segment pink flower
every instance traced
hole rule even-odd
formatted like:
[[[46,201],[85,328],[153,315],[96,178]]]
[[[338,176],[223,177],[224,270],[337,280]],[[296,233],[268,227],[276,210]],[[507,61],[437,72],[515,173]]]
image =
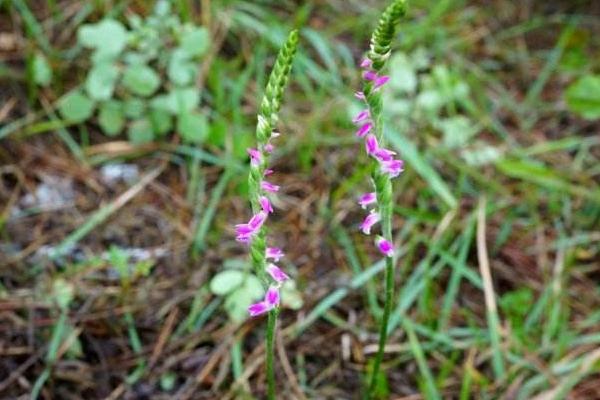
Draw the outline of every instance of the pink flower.
[[[363,125],[357,130],[356,135],[358,137],[363,137],[371,130],[372,126],[373,126],[371,122],[368,122]]]
[[[251,165],[256,166],[260,165],[262,157],[260,151],[254,148],[248,148],[247,151],[250,156],[251,160]]]
[[[264,300],[260,302],[252,304],[248,307],[248,311],[251,316],[257,316],[265,313],[269,311],[278,306],[280,302],[280,298],[279,289],[274,286],[270,286],[266,293]]]
[[[375,90],[381,87],[387,83],[389,81],[390,77],[388,76],[378,76],[374,81],[374,88]]]
[[[276,262],[278,262],[284,255],[283,251],[279,248],[275,247],[267,247],[266,250],[266,258],[274,260]]]
[[[370,134],[366,137],[365,141],[365,145],[366,151],[368,155],[372,155],[379,150],[379,148],[376,136],[372,134]]]
[[[358,203],[364,210],[369,205],[377,202],[376,196],[376,192],[370,192],[362,195],[359,199]]]
[[[376,244],[380,252],[386,256],[387,257],[392,257],[394,253],[394,251],[392,243],[382,237],[379,236],[376,240]]]
[[[364,92],[360,91],[356,91],[354,95],[358,100],[362,100],[364,101],[366,100],[366,96],[365,96]]]
[[[264,147],[265,152],[266,152],[270,154],[274,149],[274,145],[270,143],[267,143]]]
[[[355,118],[353,118],[352,122],[355,124],[357,124],[365,120],[369,119],[370,115],[370,113],[368,109],[365,109],[357,114]]]
[[[271,204],[269,200],[266,196],[261,196],[259,199],[260,204],[263,211],[268,214],[273,212],[273,209]]]
[[[248,243],[252,237],[256,234],[265,221],[267,217],[267,212],[261,211],[253,216],[247,224],[239,224],[235,225],[236,233],[236,240],[243,243]]]
[[[275,172],[271,169],[265,169],[264,174],[264,176],[268,176],[273,174]]]
[[[388,161],[383,161],[380,163],[381,167],[381,171],[388,174],[391,178],[397,177],[402,171],[403,173],[403,161],[401,160],[397,160],[393,159]]]
[[[360,67],[363,68],[371,68],[372,66],[372,60],[371,60],[368,58],[364,58],[360,64]]]
[[[360,229],[361,229],[363,233],[368,235],[371,233],[371,229],[373,225],[380,221],[380,214],[374,211],[371,211],[360,225]]]
[[[289,276],[282,271],[279,267],[274,264],[271,263],[267,265],[266,269],[269,274],[276,282],[280,283],[285,281],[289,279]]]
[[[392,160],[394,155],[396,155],[396,153],[390,150],[383,148],[378,148],[374,153],[373,151],[373,155],[377,160],[382,161],[388,161]]]
[[[262,181],[261,184],[261,188],[266,191],[268,192],[272,192],[272,193],[276,192],[281,188],[277,185],[275,185],[267,181]]]
[[[369,70],[363,73],[363,78],[368,81],[375,81],[378,77],[377,73],[373,71]]]

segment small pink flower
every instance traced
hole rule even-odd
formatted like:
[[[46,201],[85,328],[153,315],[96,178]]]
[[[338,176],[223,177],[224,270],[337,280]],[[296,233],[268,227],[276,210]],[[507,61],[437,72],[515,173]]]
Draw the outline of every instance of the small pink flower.
[[[266,196],[261,196],[259,199],[260,204],[263,211],[268,214],[273,212],[273,208],[269,200]]]
[[[376,196],[376,192],[370,192],[362,195],[359,199],[358,203],[364,210],[369,205],[377,202]]]
[[[397,177],[402,171],[403,173],[403,161],[401,160],[397,160],[393,159],[388,161],[384,161],[380,163],[381,167],[381,171],[388,174],[391,178]]]
[[[264,300],[253,304],[248,307],[248,311],[251,316],[257,316],[265,313],[271,310],[279,305],[280,300],[279,289],[274,286],[270,286],[265,295]]]
[[[354,95],[358,100],[362,100],[364,101],[366,100],[366,96],[365,96],[364,92],[360,91],[356,91]]]
[[[264,176],[268,176],[273,174],[274,173],[273,169],[265,169],[264,174]]]
[[[360,138],[364,137],[371,129],[373,125],[372,124],[371,122],[367,122],[358,129],[356,133],[356,136]]]
[[[276,131],[272,131],[271,134],[271,138],[276,138],[280,136],[281,135],[280,132]]]
[[[265,221],[267,217],[267,213],[263,211],[261,211],[252,217],[248,223],[248,227],[249,226],[256,230],[260,228]]]
[[[251,239],[258,231],[267,218],[267,212],[261,211],[253,216],[247,224],[239,224],[235,225],[236,235],[237,233],[236,240],[243,243],[248,243]]]
[[[378,77],[377,73],[373,71],[369,70],[363,73],[363,78],[368,81],[375,81]]]
[[[248,307],[248,311],[250,315],[252,317],[260,315],[270,310],[270,309],[266,302],[262,301],[261,302],[255,303],[251,305]]]
[[[250,156],[251,160],[251,165],[256,166],[260,165],[262,157],[260,151],[254,148],[248,148],[247,151]]]
[[[375,90],[381,87],[386,84],[389,81],[390,77],[388,76],[378,76],[374,81],[374,88]]]
[[[283,251],[279,248],[275,247],[267,247],[266,250],[266,258],[274,260],[276,262],[278,262],[284,255]]]
[[[365,141],[365,145],[366,151],[368,155],[372,155],[376,153],[379,149],[379,148],[376,136],[372,134],[370,134],[366,137]]]
[[[271,307],[271,309],[279,305],[280,301],[280,296],[278,287],[274,286],[270,286],[266,293],[264,301]]]
[[[371,68],[372,66],[372,60],[371,60],[368,58],[364,58],[360,64],[360,67],[363,68]]]
[[[363,233],[368,235],[371,233],[371,229],[373,225],[380,221],[380,214],[374,211],[371,211],[367,216],[361,224],[360,227]]]
[[[274,145],[270,143],[267,143],[264,147],[265,152],[266,152],[270,154],[274,149]]]
[[[269,274],[276,282],[280,283],[285,281],[289,279],[289,276],[282,271],[279,267],[274,264],[271,263],[267,265],[266,269]]]
[[[373,155],[377,160],[382,161],[388,161],[392,160],[394,155],[396,155],[397,154],[393,151],[383,148],[378,148],[373,154]]]
[[[272,192],[272,193],[276,192],[281,188],[277,185],[275,185],[267,181],[262,181],[261,184],[261,188],[266,191],[268,192]]]
[[[376,241],[376,244],[380,252],[383,254],[387,257],[392,257],[394,253],[394,251],[392,243],[382,237],[378,237]]]
[[[361,122],[369,119],[370,115],[370,113],[368,109],[366,109],[358,113],[352,121],[355,124],[357,124]]]

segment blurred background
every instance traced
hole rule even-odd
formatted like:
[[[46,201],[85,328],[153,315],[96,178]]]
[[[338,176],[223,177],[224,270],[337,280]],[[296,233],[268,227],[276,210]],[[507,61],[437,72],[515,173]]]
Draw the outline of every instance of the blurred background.
[[[349,120],[360,109],[352,93],[360,88],[358,64],[386,1],[114,0],[0,0],[0,399],[259,399],[264,397],[264,319],[247,319],[245,307],[262,294],[255,277],[248,274],[247,250],[234,240],[233,224],[248,220],[246,148],[253,144],[257,108],[277,50],[292,27],[301,29],[301,43],[280,115],[281,146],[274,157],[274,183],[283,185],[268,229],[287,254],[282,264],[294,279],[284,289],[277,344],[278,399],[358,399],[376,347],[382,300],[382,265],[372,243],[357,230],[362,214],[355,198],[369,188],[367,161]],[[395,234],[399,252],[395,301],[386,356],[376,390],[380,399],[600,399],[600,122],[600,3],[595,1],[413,0],[400,29],[389,64],[390,84],[385,88],[386,136],[405,161],[405,172],[395,183]]]

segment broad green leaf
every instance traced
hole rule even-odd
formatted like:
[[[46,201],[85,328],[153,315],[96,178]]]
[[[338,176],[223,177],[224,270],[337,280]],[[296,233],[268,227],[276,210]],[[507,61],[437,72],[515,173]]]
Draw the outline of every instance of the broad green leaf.
[[[146,109],[146,105],[144,101],[140,99],[136,98],[130,98],[124,102],[124,112],[127,117],[132,118],[137,118],[141,117],[144,113]]]
[[[41,86],[47,86],[50,84],[52,77],[52,72],[51,68],[43,54],[37,52],[34,57],[32,62],[33,78],[35,83]]]
[[[587,75],[582,77],[568,87],[566,91],[566,101],[570,110],[582,116],[583,118],[591,120],[600,118],[600,75]]]
[[[183,33],[181,37],[180,47],[187,55],[191,57],[195,57],[203,55],[207,51],[210,42],[208,30],[203,27],[193,27]]]
[[[96,49],[101,53],[115,55],[120,53],[125,47],[127,43],[127,31],[121,23],[112,19],[105,19],[95,24],[90,24],[82,25],[78,31],[78,42],[85,47]]]
[[[450,117],[450,118],[443,119],[438,122],[439,128],[442,131],[444,144],[449,148],[458,148],[466,145],[473,136],[477,134],[477,128],[473,125],[469,119],[461,115]]]
[[[231,292],[242,284],[244,280],[244,272],[239,270],[235,270],[227,269],[216,274],[212,279],[209,286],[212,293],[216,295],[225,295]]]
[[[177,85],[183,86],[192,83],[196,75],[197,65],[186,58],[181,49],[176,49],[172,54],[171,58],[170,58],[167,72],[170,80]]]
[[[109,136],[116,136],[122,131],[125,121],[124,117],[123,104],[117,101],[110,101],[101,104],[99,110],[98,123],[105,134]]]
[[[172,118],[170,114],[162,110],[152,109],[149,114],[149,118],[153,128],[155,134],[159,136],[165,135],[167,133],[172,129]]]
[[[60,100],[59,107],[59,111],[64,119],[75,122],[82,122],[88,119],[92,115],[94,108],[94,102],[87,97],[82,92],[77,90],[70,93]]]
[[[151,106],[154,108],[165,111],[177,115],[189,112],[193,110],[197,107],[200,98],[198,90],[195,88],[179,88],[173,90],[167,94],[154,97],[151,101]]]
[[[390,70],[391,78],[390,83],[391,87],[402,93],[414,93],[417,87],[417,77],[415,69],[405,53],[399,52],[394,55],[390,61]]]
[[[303,305],[303,301],[302,296],[300,292],[296,287],[295,282],[291,280],[287,280],[283,285],[281,289],[281,298],[282,304],[294,310],[299,310]]]
[[[208,132],[208,124],[204,115],[196,113],[184,113],[178,117],[178,125],[177,127],[178,131],[185,141],[193,143],[202,143],[204,140]]]
[[[101,63],[93,67],[87,75],[85,87],[88,94],[92,99],[99,100],[107,100],[112,97],[114,89],[119,73],[118,67],[111,63]]]
[[[137,64],[128,66],[124,73],[123,80],[123,85],[136,95],[144,96],[144,97],[152,95],[157,90],[160,85],[160,78],[156,72],[151,68],[145,65]]]
[[[134,144],[143,144],[151,142],[154,138],[153,130],[150,122],[146,119],[141,119],[132,122],[129,126],[128,131],[128,136],[130,141]]]
[[[254,302],[263,297],[264,290],[259,280],[254,275],[247,275],[242,285],[240,286],[228,295],[225,301],[225,308],[231,320],[235,322],[241,322],[248,318],[248,307]]]

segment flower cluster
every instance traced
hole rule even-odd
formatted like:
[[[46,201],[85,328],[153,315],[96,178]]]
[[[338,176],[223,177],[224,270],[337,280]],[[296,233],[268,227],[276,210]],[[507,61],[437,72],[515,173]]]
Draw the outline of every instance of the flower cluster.
[[[366,94],[362,91],[355,92],[355,97],[365,103],[366,107],[355,116],[352,121],[358,128],[356,132],[357,137],[364,139],[366,153],[377,162],[380,174],[387,175],[390,179],[398,176],[403,170],[403,160],[393,158],[397,154],[393,151],[380,146],[379,142],[375,133],[375,123],[372,117],[372,112]],[[367,209],[370,205],[374,207],[365,218],[359,227],[365,235],[370,235],[371,228],[381,220],[381,216],[377,209],[379,205],[376,192],[371,192],[363,194],[359,199],[358,202],[363,209]],[[363,70],[362,76],[366,83],[370,95],[376,92],[386,84],[390,78],[386,75],[380,75],[372,69],[373,63],[371,59],[365,58],[360,65]],[[379,235],[376,240],[376,244],[381,253],[388,257],[393,256],[393,247],[390,241]]]
[[[254,193],[258,199],[258,210],[247,223],[235,225],[237,241],[253,247],[253,243],[258,237],[268,217],[274,210],[269,196],[279,191],[280,187],[264,179],[273,173],[273,170],[266,168],[268,157],[274,149],[273,139],[279,136],[278,132],[272,131],[263,144],[259,144],[258,148],[249,148],[247,151],[250,158],[251,175],[262,177],[255,187],[258,193]],[[267,290],[264,300],[251,305],[248,310],[251,316],[255,316],[265,313],[278,306],[280,301],[279,288],[289,277],[281,268],[273,263],[278,261],[285,255],[279,247],[263,247],[264,253],[259,256],[266,273],[270,276],[273,282]],[[259,126],[264,128],[270,125],[263,120],[263,116],[259,116]],[[261,248],[260,244],[256,247]]]

